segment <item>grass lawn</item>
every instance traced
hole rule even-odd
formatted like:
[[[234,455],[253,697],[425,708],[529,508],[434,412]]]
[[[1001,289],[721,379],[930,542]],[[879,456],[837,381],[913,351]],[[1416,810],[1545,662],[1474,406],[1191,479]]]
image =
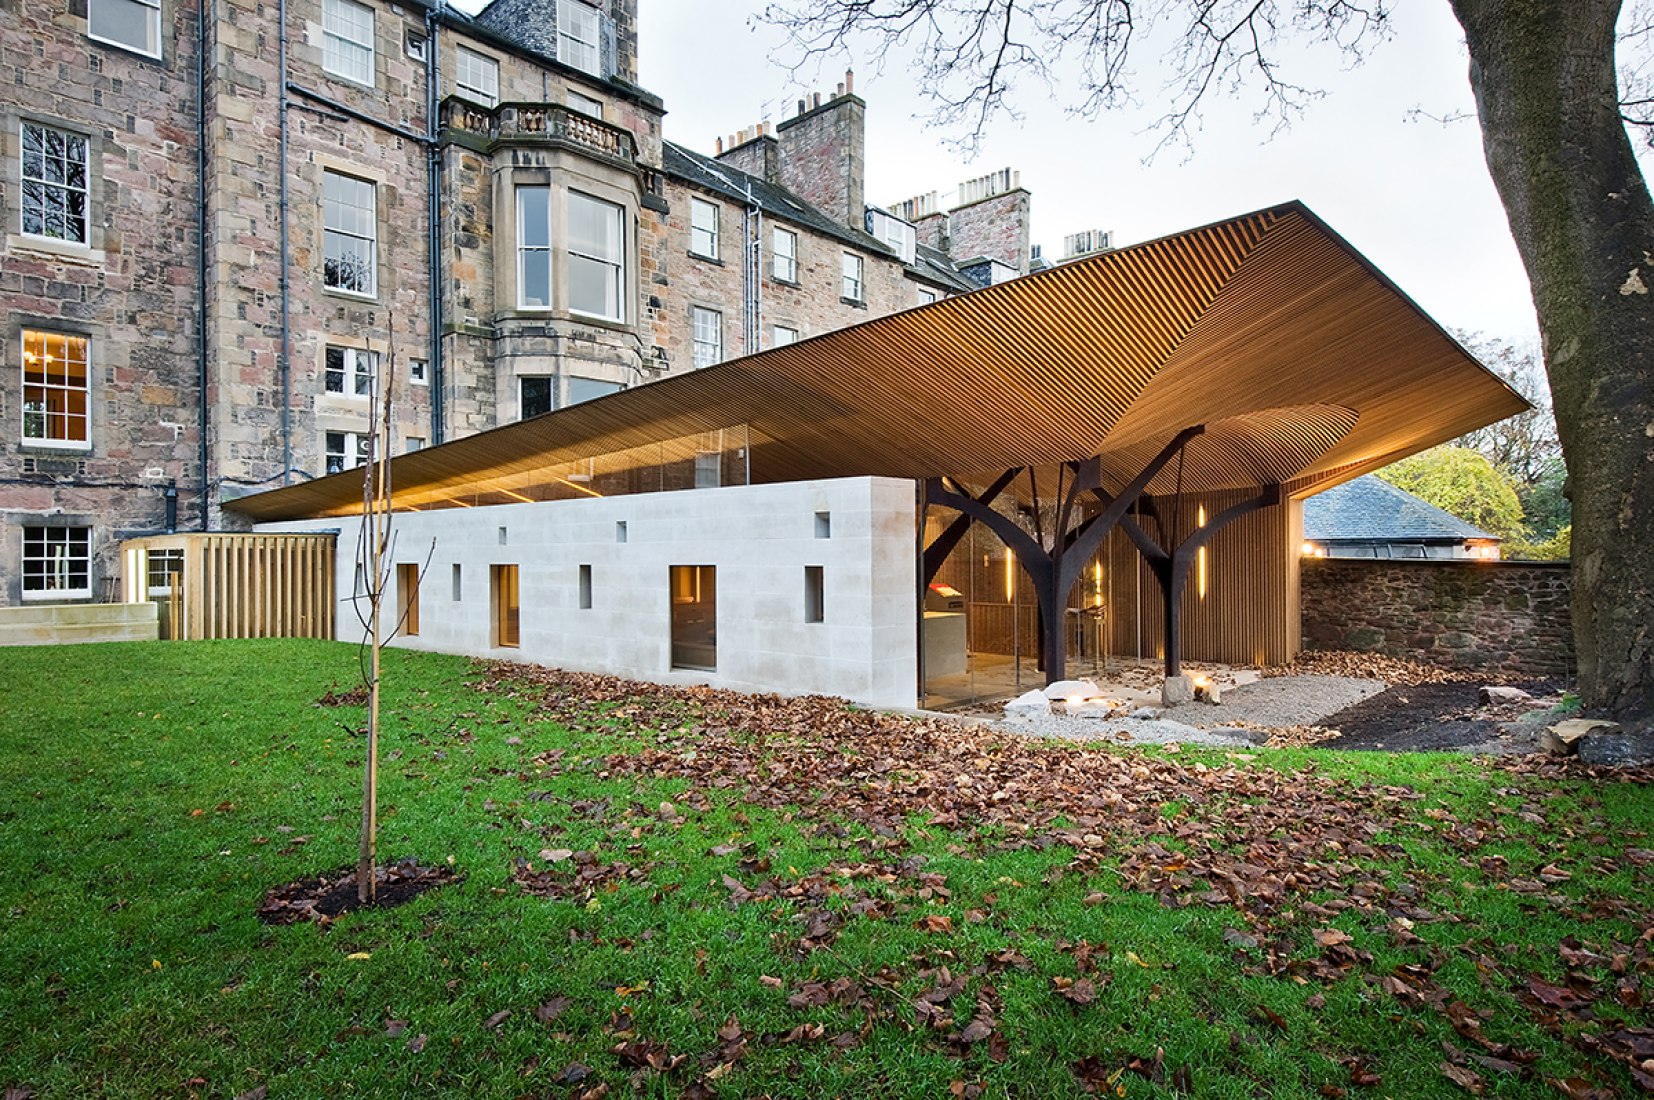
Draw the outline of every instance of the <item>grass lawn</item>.
[[[460,658],[390,652],[381,780],[381,856],[451,862],[465,879],[394,909],[346,915],[326,925],[265,926],[254,912],[269,888],[352,864],[360,802],[361,708],[315,705],[357,678],[354,646],[276,641],[0,649],[0,1089],[9,1097],[1019,1096],[1381,1097],[1631,1095],[1653,1082],[1654,1001],[1654,795],[1643,776],[1588,778],[1556,767],[1499,767],[1460,758],[1315,752],[1146,753],[1008,741],[806,701],[761,700],[479,665]]]

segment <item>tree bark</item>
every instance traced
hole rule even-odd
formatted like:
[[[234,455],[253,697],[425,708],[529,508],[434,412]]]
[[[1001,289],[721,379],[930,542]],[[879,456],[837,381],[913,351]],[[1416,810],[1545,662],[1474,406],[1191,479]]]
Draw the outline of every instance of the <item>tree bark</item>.
[[[1449,0],[1466,34],[1486,158],[1530,280],[1573,501],[1572,612],[1582,704],[1590,711],[1643,720],[1654,717],[1654,207],[1619,112],[1614,53],[1620,0]]]

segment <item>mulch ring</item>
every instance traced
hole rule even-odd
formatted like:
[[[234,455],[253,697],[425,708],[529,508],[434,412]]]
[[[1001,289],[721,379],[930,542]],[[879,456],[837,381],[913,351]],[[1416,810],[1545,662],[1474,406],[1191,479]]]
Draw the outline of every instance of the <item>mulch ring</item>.
[[[356,868],[351,867],[312,878],[300,880],[272,889],[261,901],[257,911],[259,919],[268,924],[294,924],[309,920],[324,924],[341,915],[365,908],[391,908],[409,901],[429,890],[460,881],[463,877],[445,865],[422,865],[412,858],[393,864],[381,864],[375,867],[376,888],[374,901],[364,906],[358,899]]]
[[[1320,725],[1340,731],[1339,737],[1321,742],[1321,747],[1342,750],[1418,751],[1450,751],[1506,739],[1508,725],[1524,714],[1544,706],[1560,694],[1561,684],[1546,681],[1511,684],[1529,692],[1534,699],[1520,703],[1479,706],[1477,681],[1418,682],[1392,684],[1384,691],[1321,720]],[[1511,745],[1512,751],[1533,746]]]

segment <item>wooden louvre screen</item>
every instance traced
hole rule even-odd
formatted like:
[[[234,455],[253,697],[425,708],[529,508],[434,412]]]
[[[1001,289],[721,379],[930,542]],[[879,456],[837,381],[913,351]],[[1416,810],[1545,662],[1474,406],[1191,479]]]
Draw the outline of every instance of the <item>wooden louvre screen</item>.
[[[195,533],[130,540],[126,545],[129,568],[141,569],[150,552],[182,549],[184,561],[172,637],[186,639],[286,637],[334,638],[337,597],[335,589],[335,536],[331,534],[281,534]],[[134,585],[128,592],[144,591]]]

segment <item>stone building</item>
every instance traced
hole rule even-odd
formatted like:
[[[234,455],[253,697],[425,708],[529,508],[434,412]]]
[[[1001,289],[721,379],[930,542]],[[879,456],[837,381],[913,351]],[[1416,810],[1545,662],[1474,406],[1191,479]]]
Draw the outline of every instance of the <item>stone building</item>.
[[[366,459],[376,394],[391,393],[393,454],[456,438],[725,359],[911,307],[1029,270],[1028,195],[1004,172],[964,185],[957,210],[941,213],[933,195],[883,210],[865,202],[864,102],[846,85],[703,155],[663,140],[664,103],[638,84],[636,0],[497,0],[473,18],[450,7],[368,0],[55,0],[44,5],[7,4],[0,36],[4,233],[0,287],[12,363],[0,379],[0,603],[111,598],[122,538],[173,529],[220,529],[224,500],[358,466]],[[170,562],[152,558],[149,584],[165,585]]]

